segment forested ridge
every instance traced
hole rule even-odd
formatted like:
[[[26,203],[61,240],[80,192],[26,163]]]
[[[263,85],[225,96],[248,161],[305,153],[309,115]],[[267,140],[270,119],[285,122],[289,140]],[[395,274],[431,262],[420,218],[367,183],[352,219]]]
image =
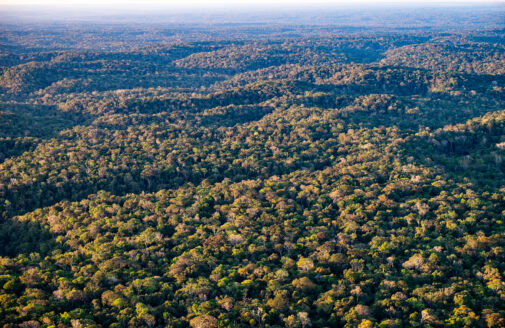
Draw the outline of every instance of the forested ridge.
[[[375,32],[358,30],[331,35],[325,27],[299,27],[285,35],[280,26],[262,27],[260,31],[235,28],[235,35],[226,40],[217,26],[214,40],[195,29],[174,27],[159,33],[186,35],[182,40],[159,39],[158,32],[94,27],[79,31],[89,37],[79,42],[70,26],[68,32],[9,27],[0,41],[0,317],[1,327],[194,327],[355,327],[364,328],[409,327],[505,327],[505,30],[494,28],[436,32],[425,28]]]

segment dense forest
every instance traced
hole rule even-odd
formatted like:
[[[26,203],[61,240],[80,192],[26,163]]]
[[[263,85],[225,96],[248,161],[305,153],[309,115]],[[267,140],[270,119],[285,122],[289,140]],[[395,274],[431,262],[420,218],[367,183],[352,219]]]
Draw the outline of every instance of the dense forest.
[[[396,327],[505,327],[505,26],[486,25],[494,15],[490,12],[465,26],[428,28],[429,21],[420,20],[415,27],[382,29],[299,25],[208,25],[204,31],[197,26],[52,25],[48,23],[29,25],[2,24],[0,38],[0,328],[130,327],[297,327],[391,328]]]

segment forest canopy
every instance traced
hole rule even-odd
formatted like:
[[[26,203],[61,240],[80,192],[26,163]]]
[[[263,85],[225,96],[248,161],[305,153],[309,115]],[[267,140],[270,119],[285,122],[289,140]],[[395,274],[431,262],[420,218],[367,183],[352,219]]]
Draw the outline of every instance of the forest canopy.
[[[428,28],[431,17],[425,13],[410,29],[397,26],[374,29],[372,19],[361,28],[327,25],[207,25],[132,26],[35,23],[31,25],[4,24],[0,44],[0,327],[193,327],[350,327],[369,328],[418,327],[505,327],[505,29],[494,25],[493,14],[460,17],[466,23],[456,29],[450,14],[446,24]]]

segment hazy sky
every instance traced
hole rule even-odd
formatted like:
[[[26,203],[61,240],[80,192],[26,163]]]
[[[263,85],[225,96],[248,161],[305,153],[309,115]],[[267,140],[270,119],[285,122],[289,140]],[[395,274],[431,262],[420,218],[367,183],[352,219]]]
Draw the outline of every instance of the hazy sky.
[[[282,6],[305,5],[339,5],[362,4],[366,3],[375,4],[405,4],[412,3],[412,1],[388,0],[317,0],[315,1],[301,0],[213,0],[0,0],[0,5],[18,6],[21,5],[46,6],[73,7],[94,7],[98,6],[123,7],[181,7],[183,8],[198,7],[249,6],[255,6],[278,5]],[[448,4],[473,2],[476,3],[505,3],[505,0],[441,0],[418,0],[417,3],[435,4],[440,3]]]

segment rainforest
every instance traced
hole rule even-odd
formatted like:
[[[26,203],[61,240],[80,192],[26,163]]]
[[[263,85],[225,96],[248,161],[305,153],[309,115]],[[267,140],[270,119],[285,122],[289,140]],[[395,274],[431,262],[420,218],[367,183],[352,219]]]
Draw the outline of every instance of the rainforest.
[[[294,13],[279,20],[249,14],[245,20],[221,22],[222,16],[199,21],[198,17],[126,21],[24,20],[4,19],[0,24],[0,328],[131,327],[290,327],[392,328],[397,327],[505,327],[505,19],[505,6],[487,7],[385,11],[350,11],[339,16],[333,12],[305,15]]]

